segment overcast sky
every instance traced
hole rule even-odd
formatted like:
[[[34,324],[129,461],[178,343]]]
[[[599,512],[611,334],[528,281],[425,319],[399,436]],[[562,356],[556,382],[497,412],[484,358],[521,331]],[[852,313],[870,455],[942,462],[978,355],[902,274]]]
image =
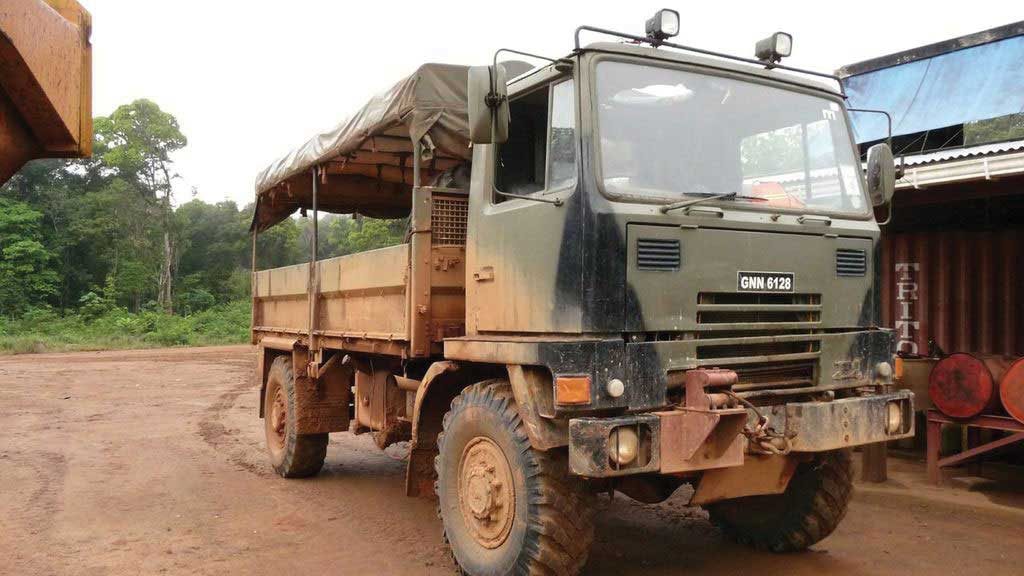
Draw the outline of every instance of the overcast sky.
[[[208,203],[231,198],[242,205],[252,199],[255,175],[267,165],[317,132],[332,128],[367,100],[425,62],[486,64],[498,48],[509,47],[555,57],[571,50],[573,29],[581,23],[642,34],[645,20],[660,7],[674,8],[683,14],[678,42],[746,56],[752,56],[754,41],[780,29],[794,35],[794,49],[788,64],[830,71],[842,65],[1024,19],[1024,4],[1018,2],[964,1],[750,2],[727,0],[712,2],[590,2],[542,1],[489,2],[288,0],[79,0],[93,14],[94,84],[94,115],[105,115],[136,98],[149,98],[177,117],[190,145],[174,157],[181,177],[176,186],[177,202],[189,201],[193,188]]]

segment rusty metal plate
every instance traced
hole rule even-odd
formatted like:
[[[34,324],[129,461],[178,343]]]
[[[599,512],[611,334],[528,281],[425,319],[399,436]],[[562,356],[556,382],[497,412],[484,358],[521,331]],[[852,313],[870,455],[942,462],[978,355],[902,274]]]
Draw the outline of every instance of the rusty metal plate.
[[[694,410],[680,410],[656,413],[661,423],[661,473],[675,473],[743,465],[744,459],[744,440],[741,432],[747,420],[747,410],[741,408],[714,411]]]
[[[702,505],[722,500],[757,495],[780,494],[785,491],[798,463],[798,459],[793,457],[761,455],[750,455],[743,466],[710,470],[704,473],[691,500],[690,505]]]

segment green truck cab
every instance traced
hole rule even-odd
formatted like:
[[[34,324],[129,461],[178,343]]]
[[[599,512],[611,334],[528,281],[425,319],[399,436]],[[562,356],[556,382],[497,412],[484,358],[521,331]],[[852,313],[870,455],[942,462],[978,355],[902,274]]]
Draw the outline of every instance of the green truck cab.
[[[281,163],[261,175],[255,231],[298,206],[353,211],[357,180],[329,180],[374,173],[355,167],[372,152],[381,165],[396,165],[410,220],[407,245],[254,275],[253,341],[261,345],[259,375],[272,462],[285,477],[315,474],[323,463],[328,432],[371,432],[381,446],[409,440],[408,493],[437,496],[447,543],[460,567],[469,574],[576,573],[582,570],[593,533],[591,500],[597,492],[618,491],[642,502],[659,502],[685,483],[728,536],[776,551],[800,550],[829,535],[842,517],[853,486],[848,448],[913,436],[913,394],[892,389],[892,334],[880,325],[879,230],[872,208],[891,199],[895,167],[885,143],[870,149],[865,178],[842,93],[815,75],[779,64],[792,39],[779,33],[759,44],[757,60],[732,57],[668,43],[679,16],[663,10],[651,20],[646,37],[615,33],[631,42],[578,45],[581,32],[610,32],[582,27],[572,54],[532,70],[513,63],[458,70],[420,69],[414,89],[435,105],[448,76],[466,79],[465,108],[448,119],[436,110],[411,121],[390,121],[386,112],[364,127],[344,124],[327,140],[337,144]],[[383,139],[366,145],[373,133],[393,137],[407,127],[410,146],[393,148],[398,161],[380,157]],[[372,206],[380,215],[400,214],[402,200]],[[419,109],[394,105],[395,118],[408,118]]]

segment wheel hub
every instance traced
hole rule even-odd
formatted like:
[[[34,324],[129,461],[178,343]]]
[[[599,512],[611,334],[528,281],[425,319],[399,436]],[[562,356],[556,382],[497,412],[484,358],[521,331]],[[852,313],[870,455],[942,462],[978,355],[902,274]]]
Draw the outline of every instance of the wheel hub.
[[[461,511],[469,532],[480,545],[489,548],[496,548],[504,542],[510,532],[515,511],[515,498],[513,480],[508,462],[501,450],[490,438],[478,437],[469,442],[463,452],[459,470],[459,502]]]
[[[286,403],[282,389],[278,387],[274,396],[269,415],[270,421],[271,438],[278,448],[283,447],[285,442],[287,416]]]

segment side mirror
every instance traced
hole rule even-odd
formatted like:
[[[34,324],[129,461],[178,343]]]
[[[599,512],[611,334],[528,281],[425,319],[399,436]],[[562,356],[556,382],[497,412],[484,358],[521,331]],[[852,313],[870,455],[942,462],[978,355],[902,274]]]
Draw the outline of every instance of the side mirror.
[[[475,144],[486,144],[503,143],[508,139],[509,107],[507,96],[507,75],[503,65],[470,67],[468,77],[468,110],[470,139]]]
[[[892,150],[886,143],[880,143],[869,148],[867,155],[867,187],[870,198],[874,206],[881,206],[891,202],[895,189],[896,171]]]

